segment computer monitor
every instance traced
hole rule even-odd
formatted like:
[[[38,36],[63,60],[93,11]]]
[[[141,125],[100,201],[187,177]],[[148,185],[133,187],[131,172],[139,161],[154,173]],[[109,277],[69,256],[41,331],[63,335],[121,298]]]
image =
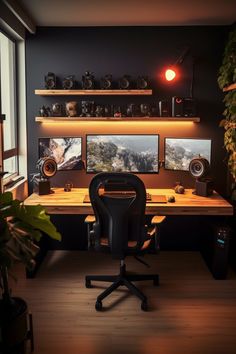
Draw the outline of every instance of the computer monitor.
[[[86,161],[87,159],[86,168],[88,173],[109,172],[124,172],[141,173],[145,174],[150,173],[158,173],[159,169],[158,165],[159,157],[159,135],[86,135]]]
[[[165,169],[169,170],[188,171],[189,169],[189,164],[191,160],[195,157],[199,157],[199,156],[203,157],[207,159],[210,164],[211,160],[211,139],[181,138],[165,138]]]
[[[82,137],[44,137],[39,139],[38,143],[39,147],[39,158],[44,157],[52,157],[56,159],[57,165],[58,170],[81,170],[83,165],[81,159]]]

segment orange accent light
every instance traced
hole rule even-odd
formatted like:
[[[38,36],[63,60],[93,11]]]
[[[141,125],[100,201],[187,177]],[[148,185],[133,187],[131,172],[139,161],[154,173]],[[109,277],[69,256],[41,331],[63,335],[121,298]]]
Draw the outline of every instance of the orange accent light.
[[[176,71],[174,69],[170,69],[170,68],[166,70],[165,73],[165,77],[167,81],[173,81],[176,77]]]

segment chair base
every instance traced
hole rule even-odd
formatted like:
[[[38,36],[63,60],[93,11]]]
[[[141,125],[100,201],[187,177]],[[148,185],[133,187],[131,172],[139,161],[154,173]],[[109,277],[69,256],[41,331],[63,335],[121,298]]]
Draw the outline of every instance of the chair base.
[[[132,294],[136,295],[141,301],[141,309],[146,312],[148,308],[147,303],[147,298],[131,281],[136,281],[153,280],[154,287],[159,285],[159,274],[146,274],[142,275],[138,274],[126,274],[126,268],[125,264],[121,264],[120,268],[120,272],[117,276],[107,275],[89,275],[85,277],[85,284],[87,288],[92,288],[91,281],[113,282],[111,286],[110,286],[98,296],[96,302],[95,307],[97,311],[102,310],[102,300],[105,298],[120,286],[126,286],[130,290]]]

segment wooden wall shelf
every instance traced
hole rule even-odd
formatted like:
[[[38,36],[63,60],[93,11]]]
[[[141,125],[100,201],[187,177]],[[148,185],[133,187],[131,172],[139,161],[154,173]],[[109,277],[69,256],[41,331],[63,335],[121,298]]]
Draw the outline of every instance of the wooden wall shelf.
[[[141,90],[124,90],[120,89],[114,90],[104,90],[100,89],[96,90],[54,90],[40,89],[36,89],[35,92],[36,95],[47,96],[55,96],[57,95],[62,96],[66,96],[71,95],[69,96],[77,95],[81,96],[94,95],[152,95],[152,91],[151,89]]]
[[[230,85],[224,88],[223,87],[223,92],[226,92],[236,89],[236,83],[234,83]]]
[[[153,121],[160,122],[167,122],[165,121],[172,122],[200,122],[200,118],[198,117],[146,117],[148,118],[142,117],[133,117],[135,118],[127,117],[120,118],[114,117],[35,117],[35,121],[38,122],[44,123],[63,122],[75,122],[86,121],[90,122],[99,121],[111,122],[115,121],[126,122],[126,121],[133,122],[155,122]]]

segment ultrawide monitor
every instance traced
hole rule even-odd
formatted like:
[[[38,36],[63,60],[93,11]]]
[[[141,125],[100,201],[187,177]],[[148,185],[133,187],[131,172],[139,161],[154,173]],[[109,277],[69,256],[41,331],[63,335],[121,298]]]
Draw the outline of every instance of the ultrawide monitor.
[[[82,154],[81,156],[82,138],[80,137],[47,137],[43,138],[39,138],[39,157],[52,157],[56,159],[57,165],[58,170],[81,170],[82,166],[81,161]]]
[[[211,139],[181,138],[165,138],[165,169],[172,170],[178,170],[189,171],[189,164],[192,159],[199,156],[203,157],[207,159],[210,164],[211,160]]]
[[[87,167],[87,173],[110,172],[122,172],[145,173],[158,173],[159,149],[159,135],[87,135],[86,139]]]

